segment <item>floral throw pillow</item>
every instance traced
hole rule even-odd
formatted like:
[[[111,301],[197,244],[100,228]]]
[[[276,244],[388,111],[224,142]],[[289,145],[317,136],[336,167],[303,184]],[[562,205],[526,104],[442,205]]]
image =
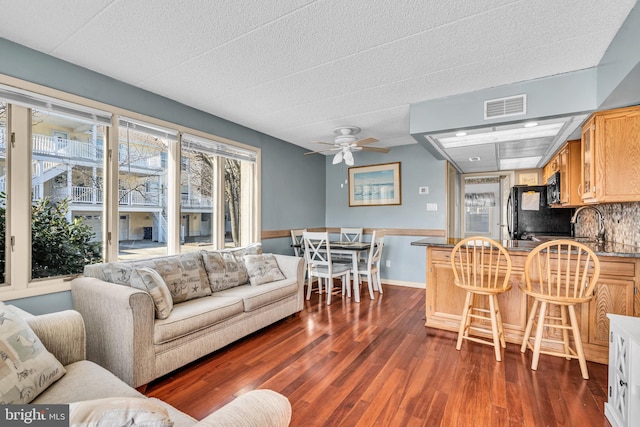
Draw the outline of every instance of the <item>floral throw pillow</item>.
[[[144,268],[134,268],[131,273],[130,278],[130,286],[134,288],[146,291],[151,297],[154,303],[156,317],[159,319],[167,319],[173,308],[173,302],[170,290],[158,272],[151,268],[142,267]]]
[[[60,362],[50,353],[46,349],[40,340],[22,317],[7,306],[0,302],[0,404],[28,404],[49,386],[63,376],[67,372]]]
[[[262,284],[285,279],[285,277],[281,271],[273,254],[262,254],[258,255],[245,255],[244,260],[248,273],[250,282],[253,287]]]

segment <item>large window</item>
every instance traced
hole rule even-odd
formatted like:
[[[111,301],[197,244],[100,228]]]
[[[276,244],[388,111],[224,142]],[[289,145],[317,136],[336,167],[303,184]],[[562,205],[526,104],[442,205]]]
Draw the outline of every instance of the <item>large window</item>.
[[[247,244],[256,239],[253,232],[254,227],[251,221],[254,217],[254,184],[256,155],[250,151],[228,146],[215,141],[185,133],[182,138],[180,182],[181,188],[181,252],[207,248],[235,247]]]
[[[175,254],[184,251],[245,245],[259,239],[259,216],[256,211],[258,158],[259,150],[174,124],[134,114],[117,108],[25,83],[28,88],[36,87],[41,93],[3,85],[7,79],[0,75],[0,285],[0,300],[68,290],[70,278],[81,273],[87,263]]]

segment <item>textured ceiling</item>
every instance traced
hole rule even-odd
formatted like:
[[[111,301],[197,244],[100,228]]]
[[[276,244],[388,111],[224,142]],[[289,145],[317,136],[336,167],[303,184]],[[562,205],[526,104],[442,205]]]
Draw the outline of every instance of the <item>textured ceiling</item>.
[[[280,0],[258,1],[167,0],[111,1],[106,0],[0,1],[0,36],[18,43],[312,150],[322,148],[312,141],[333,141],[333,127],[352,124],[362,128],[361,137],[375,137],[381,141],[373,145],[391,147],[416,142],[409,134],[409,104],[596,66],[636,0],[601,1],[511,0],[438,1],[432,0],[365,0],[337,1]]]

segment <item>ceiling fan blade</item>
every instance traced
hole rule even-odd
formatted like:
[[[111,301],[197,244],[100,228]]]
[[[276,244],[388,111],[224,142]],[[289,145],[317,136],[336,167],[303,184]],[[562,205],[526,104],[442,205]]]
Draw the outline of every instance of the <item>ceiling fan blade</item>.
[[[329,145],[333,146],[337,144],[333,143],[329,143],[321,141],[312,141],[312,143],[322,144],[325,145]]]
[[[334,148],[330,149],[322,150],[315,151],[305,152],[304,155],[320,153],[324,153],[327,152],[340,150],[339,146],[338,148]]]
[[[366,151],[370,151],[383,153],[387,153],[391,150],[389,148],[377,147],[361,147],[362,149]]]
[[[359,146],[365,145],[373,143],[380,141],[379,140],[375,138],[369,137],[370,138],[366,138],[355,141],[352,144]]]

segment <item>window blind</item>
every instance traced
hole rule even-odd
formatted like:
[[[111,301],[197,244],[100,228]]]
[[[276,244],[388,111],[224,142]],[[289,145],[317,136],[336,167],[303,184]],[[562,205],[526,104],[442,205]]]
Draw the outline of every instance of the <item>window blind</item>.
[[[182,134],[182,145],[183,149],[188,149],[205,153],[217,155],[223,157],[255,163],[257,158],[256,152],[251,150],[212,140],[188,134]]]

